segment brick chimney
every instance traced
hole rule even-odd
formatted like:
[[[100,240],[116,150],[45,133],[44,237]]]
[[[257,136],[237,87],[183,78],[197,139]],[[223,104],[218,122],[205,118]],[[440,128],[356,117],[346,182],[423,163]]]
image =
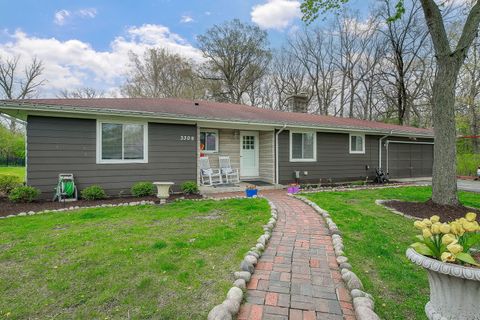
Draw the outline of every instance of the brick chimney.
[[[291,108],[292,112],[305,113],[307,113],[308,109],[308,95],[305,93],[299,93],[291,96],[290,99]]]

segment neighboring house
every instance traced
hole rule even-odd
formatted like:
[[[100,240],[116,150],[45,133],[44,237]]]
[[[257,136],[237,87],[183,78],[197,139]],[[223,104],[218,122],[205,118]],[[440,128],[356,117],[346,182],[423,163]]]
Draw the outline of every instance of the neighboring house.
[[[40,188],[48,196],[56,186],[58,173],[73,173],[80,189],[92,184],[102,185],[109,194],[129,193],[131,185],[138,181],[173,181],[178,185],[187,180],[198,180],[198,160],[201,155],[208,156],[212,167],[218,167],[218,155],[229,155],[233,167],[239,168],[241,180],[261,180],[269,183],[287,184],[295,181],[296,175],[300,182],[312,183],[373,178],[375,168],[380,166],[390,173],[391,178],[431,176],[433,157],[433,130],[424,129],[353,119],[303,113],[306,109],[300,97],[292,103],[296,112],[283,112],[233,104],[172,99],[45,99],[14,101],[0,101],[0,111],[27,121],[27,184]]]

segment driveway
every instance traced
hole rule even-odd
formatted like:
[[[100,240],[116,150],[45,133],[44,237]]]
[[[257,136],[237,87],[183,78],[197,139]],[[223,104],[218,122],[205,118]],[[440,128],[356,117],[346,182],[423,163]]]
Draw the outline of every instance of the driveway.
[[[458,188],[460,190],[474,192],[480,193],[480,181],[468,180],[460,180],[460,178],[457,182]],[[392,180],[403,182],[408,182],[418,184],[431,184],[432,180],[431,178],[406,178],[404,179],[394,179]]]

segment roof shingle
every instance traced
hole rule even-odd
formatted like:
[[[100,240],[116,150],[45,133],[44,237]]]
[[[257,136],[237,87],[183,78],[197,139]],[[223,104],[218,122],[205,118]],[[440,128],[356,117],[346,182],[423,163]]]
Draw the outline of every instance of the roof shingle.
[[[430,129],[418,128],[357,119],[312,114],[277,111],[243,105],[205,101],[197,101],[167,98],[161,99],[135,98],[103,98],[99,99],[35,99],[16,101],[20,106],[19,108],[35,105],[54,106],[63,107],[64,111],[70,107],[117,111],[118,112],[142,112],[175,117],[189,117],[197,119],[237,121],[256,123],[264,123],[341,128],[364,130],[373,130],[387,133],[391,131],[398,133],[432,136],[434,132]],[[1,104],[12,104],[12,101],[3,100]]]

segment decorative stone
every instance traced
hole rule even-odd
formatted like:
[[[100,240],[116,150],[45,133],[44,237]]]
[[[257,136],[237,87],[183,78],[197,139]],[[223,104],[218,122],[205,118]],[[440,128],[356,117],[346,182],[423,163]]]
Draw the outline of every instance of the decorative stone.
[[[345,282],[349,290],[357,289],[362,290],[363,290],[363,285],[359,278],[356,275],[356,274],[351,271],[347,269],[343,269],[341,270],[342,276],[342,278]]]
[[[353,299],[353,304],[355,309],[356,308],[363,306],[371,309],[374,310],[374,301],[366,297],[357,297]]]
[[[371,309],[364,306],[359,306],[361,307],[355,308],[355,313],[357,320],[380,320],[380,319],[376,313]]]
[[[25,216],[28,214],[26,212],[22,212],[17,215],[19,216]]]
[[[256,251],[251,251],[253,250],[249,251],[248,251],[246,255],[250,255],[256,257],[257,259],[261,257],[260,256]]]
[[[249,261],[243,260],[242,261],[240,265],[240,269],[243,271],[246,271],[250,273],[252,273],[254,272],[254,268],[253,264],[248,262]]]
[[[235,286],[243,290],[246,290],[246,282],[245,280],[240,278],[240,279],[235,280],[234,282],[234,286]]]
[[[236,315],[239,311],[240,307],[240,303],[232,299],[225,299],[222,304],[232,316]]]
[[[257,240],[257,242],[262,244],[264,245],[266,244],[266,240],[264,235],[260,236]]]
[[[259,243],[257,243],[256,248],[256,249],[260,251],[264,251],[265,247],[263,244]]]
[[[348,261],[348,258],[344,256],[340,256],[336,258],[337,263],[339,264],[344,263]]]
[[[242,279],[246,281],[244,282],[249,282],[252,275],[250,272],[246,271],[236,271],[238,272],[234,272],[233,275],[235,278],[236,279]]]
[[[246,255],[248,256],[245,256],[244,260],[248,263],[253,264],[251,265],[256,265],[257,263],[257,259],[256,257],[251,255]]]
[[[346,262],[339,264],[340,269],[346,269],[351,270],[352,268],[351,264],[347,262]]]
[[[210,320],[231,320],[232,318],[232,316],[225,306],[222,304],[214,307],[209,313],[207,319]]]
[[[227,295],[227,299],[230,299],[239,303],[240,304],[242,300],[243,296],[243,290],[237,287],[233,287],[228,291]]]

